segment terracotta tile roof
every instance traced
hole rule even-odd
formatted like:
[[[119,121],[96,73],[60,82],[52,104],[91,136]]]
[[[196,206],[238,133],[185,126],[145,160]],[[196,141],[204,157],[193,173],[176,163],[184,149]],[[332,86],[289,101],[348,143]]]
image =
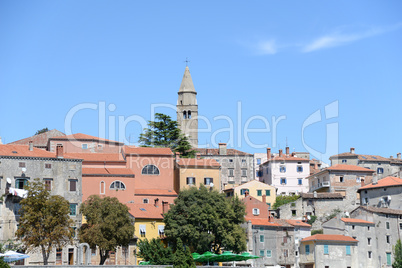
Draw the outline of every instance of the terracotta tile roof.
[[[99,141],[118,144],[123,145],[123,143],[121,142],[105,139],[94,136],[89,135],[81,133],[78,133],[74,134],[65,136],[55,137],[50,138],[49,140],[70,140],[89,141]]]
[[[363,161],[389,161],[389,159],[376,155],[355,154],[353,153],[347,152],[336,155],[334,155],[329,158],[330,160],[338,158],[348,157],[352,158],[356,158]]]
[[[374,222],[371,222],[359,219],[351,218],[341,218],[342,221],[346,223],[350,223],[363,224],[374,224]]]
[[[359,166],[342,164],[336,164],[338,165],[331,166],[323,170],[340,171],[349,171],[362,172],[373,173],[376,171]]]
[[[180,166],[186,166],[205,167],[214,167],[219,168],[221,165],[214,159],[200,159],[186,158],[182,158],[176,163]]]
[[[301,240],[301,242],[312,241],[324,241],[345,242],[349,242],[354,243],[359,241],[351,237],[342,235],[337,235],[319,234],[315,234],[317,235],[310,236],[305,238]]]
[[[174,190],[162,189],[137,189],[136,188],[135,193],[136,196],[141,195],[147,195],[164,196],[177,196],[177,194]]]
[[[288,223],[294,226],[304,227],[308,227],[311,228],[311,225],[300,220],[286,220]]]
[[[381,208],[370,206],[361,206],[357,209],[362,209],[370,212],[377,213],[387,214],[402,215],[402,210],[398,210],[386,208]]]
[[[82,172],[83,176],[85,175],[89,175],[93,176],[97,175],[102,176],[106,176],[117,177],[121,176],[128,177],[134,177],[134,173],[131,169],[127,168],[105,168],[101,167],[103,168],[82,168]]]
[[[275,156],[270,159],[269,159],[263,164],[270,162],[288,161],[298,161],[309,162],[309,159],[297,157],[290,155],[283,154],[281,158],[278,154],[278,156]]]
[[[163,219],[163,211],[162,204],[161,204],[157,207],[156,207],[152,204],[141,204],[129,203],[127,204],[126,204],[130,210],[129,211],[130,214],[136,218],[143,219]]]
[[[326,192],[324,193],[316,193],[317,197],[314,197],[314,193],[302,193],[299,195],[303,198],[308,199],[343,199],[343,196],[339,193],[332,193]]]
[[[389,187],[402,186],[402,179],[397,177],[393,177],[389,176],[382,179],[378,180],[377,184],[373,184],[373,183],[366,185],[358,189],[358,191],[369,189],[380,188],[385,187]]]
[[[64,153],[64,156],[67,157],[82,159],[86,162],[126,162],[122,155],[123,154],[117,153]]]
[[[258,219],[250,218],[246,217],[245,220],[247,221],[251,221],[252,225],[259,226],[267,226],[280,227],[282,226],[281,222],[273,221],[268,221],[268,219]],[[287,226],[286,224],[285,228]]]
[[[50,138],[62,136],[65,136],[65,134],[61,132],[56,129],[54,129],[43,133],[26,138],[9,143],[12,144],[17,144],[24,145],[28,145],[30,141],[32,141],[34,146],[36,147],[45,148],[47,147],[48,139]]]
[[[215,155],[219,155],[219,149],[209,148],[194,148],[197,152],[204,156],[207,155],[211,156]],[[235,156],[237,155],[242,156],[252,156],[252,154],[251,154],[234,149],[226,149],[227,153],[226,155],[230,155]]]
[[[170,148],[162,148],[144,147],[124,146],[124,151],[125,155],[166,155],[173,156],[173,153]]]
[[[45,151],[45,150],[33,147],[32,151],[29,150],[29,145],[17,145],[9,144],[3,145],[4,144],[0,145],[0,156],[18,157],[22,157],[43,158],[56,158],[56,153],[54,152]],[[63,158],[66,159],[77,159],[75,158],[65,157]]]

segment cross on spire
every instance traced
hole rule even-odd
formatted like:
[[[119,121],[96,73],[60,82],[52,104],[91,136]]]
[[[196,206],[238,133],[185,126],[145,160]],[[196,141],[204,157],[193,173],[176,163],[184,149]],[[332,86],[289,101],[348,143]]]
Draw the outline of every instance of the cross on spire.
[[[191,62],[187,59],[189,58],[187,56],[186,59],[184,62],[186,63],[186,67],[187,67],[189,62]]]

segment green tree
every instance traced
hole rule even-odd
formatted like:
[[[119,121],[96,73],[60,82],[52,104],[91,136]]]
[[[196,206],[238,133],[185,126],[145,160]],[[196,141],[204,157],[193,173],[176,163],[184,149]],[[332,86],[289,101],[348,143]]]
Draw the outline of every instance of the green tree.
[[[300,199],[300,195],[287,196],[279,195],[276,198],[275,204],[273,206],[274,209],[276,209],[283,205],[296,201],[299,197]]]
[[[146,239],[139,240],[138,245],[139,251],[137,255],[144,260],[149,262],[154,265],[169,265],[173,264],[173,256],[172,251],[170,247],[165,247],[160,238],[154,238],[150,240]]]
[[[39,130],[36,130],[38,131],[34,134],[36,135],[50,131],[49,130],[47,127]]]
[[[10,266],[4,261],[4,257],[0,257],[0,268],[10,268]],[[5,249],[4,244],[0,243],[0,253],[4,253],[5,251]]]
[[[402,245],[401,240],[398,239],[394,247],[394,263],[392,265],[393,268],[402,268]]]
[[[48,264],[49,255],[55,245],[59,248],[72,243],[73,239],[73,230],[71,227],[74,223],[69,215],[70,211],[69,202],[61,196],[57,195],[51,196],[44,184],[40,179],[34,179],[26,188],[28,191],[27,197],[21,201],[19,228],[15,235],[27,246],[29,250],[39,247],[42,253],[44,266]]]
[[[180,238],[178,238],[177,241],[176,250],[173,257],[173,262],[174,268],[181,268],[196,267],[195,263],[190,251],[189,247],[183,246],[183,244]]]
[[[181,131],[178,127],[177,121],[173,121],[170,116],[156,112],[155,117],[156,121],[148,121],[148,128],[144,128],[144,133],[140,134],[139,142],[142,146],[151,147],[165,147],[169,148],[174,152],[179,152],[182,157],[194,158],[196,153],[196,152],[191,146],[187,138]]]
[[[195,187],[183,190],[179,194],[171,208],[165,215],[164,219],[165,225],[165,234],[172,243],[176,245],[179,238],[186,245],[190,246],[191,251],[201,253],[212,249],[219,254],[221,247],[239,254],[246,249],[246,237],[245,230],[239,225],[244,222],[245,210],[244,204],[236,197],[227,199],[224,194],[220,193],[214,189],[208,189],[204,186],[200,185],[199,189]]]
[[[132,219],[130,217],[127,206],[119,202],[116,197],[107,197],[101,198],[96,195],[92,195],[80,206],[80,211],[85,217],[87,222],[80,227],[79,234],[80,242],[85,242],[89,244],[91,248],[98,246],[100,254],[100,265],[103,265],[106,260],[109,256],[109,251],[115,250],[117,246],[127,246],[133,237],[134,231],[134,227]]]

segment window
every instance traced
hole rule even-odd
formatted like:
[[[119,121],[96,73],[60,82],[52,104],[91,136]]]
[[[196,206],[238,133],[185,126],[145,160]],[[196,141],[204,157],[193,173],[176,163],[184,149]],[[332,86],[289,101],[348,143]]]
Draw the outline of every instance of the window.
[[[189,185],[195,185],[195,177],[187,177],[186,180],[186,184]]]
[[[143,204],[148,204],[149,203],[149,199],[148,198],[144,198],[143,200]]]
[[[387,252],[386,254],[387,260],[387,265],[392,265],[391,253]]]
[[[400,229],[401,231],[402,229],[402,223],[399,223]]]
[[[303,167],[301,166],[297,166],[297,172],[303,172]]]
[[[260,231],[264,231],[264,227],[262,226],[260,226],[259,229]]]
[[[351,255],[351,247],[352,246],[348,245],[346,247],[346,255]]]
[[[187,119],[187,112],[185,111],[183,111],[183,119]]]
[[[92,256],[96,256],[96,246],[95,248],[91,248],[91,254]]]
[[[88,144],[82,144],[82,149],[88,149]]]
[[[298,180],[298,185],[302,185],[302,179],[300,177]]]
[[[343,158],[342,163],[347,163],[347,161],[348,160],[344,159]]]
[[[166,226],[162,225],[158,225],[158,230],[159,236],[164,236],[164,227]]]
[[[24,178],[16,178],[15,183],[15,188],[20,189],[24,189],[24,185],[25,187],[28,183],[28,179]]]
[[[390,229],[390,222],[386,222],[386,229]]]
[[[288,249],[284,249],[284,253],[283,251],[284,255],[283,253],[284,257],[288,257]]]
[[[287,243],[287,236],[284,236],[283,239],[283,243]]]
[[[241,160],[242,163],[246,163],[246,160],[244,159]]]
[[[361,183],[361,178],[360,177],[356,177],[356,181],[357,183]]]
[[[213,183],[213,178],[207,177],[205,178],[204,179],[204,184],[207,185],[211,185],[209,184]]]
[[[262,177],[262,175],[261,171],[256,171],[256,177]]]
[[[264,250],[260,250],[260,257],[264,257],[265,250],[264,252]]]
[[[142,174],[145,175],[159,175],[159,173],[160,173],[158,168],[154,165],[146,165],[142,170]]]
[[[145,237],[146,233],[146,225],[139,225],[139,232],[141,237]]]
[[[390,243],[390,235],[386,235],[386,241],[389,245]]]
[[[296,216],[296,210],[292,210],[291,213],[292,211],[292,216]]]
[[[70,216],[76,216],[77,214],[77,204],[70,204]]]
[[[228,176],[230,177],[233,177],[234,175],[234,169],[230,168],[229,170],[228,168],[228,174],[229,172]]]
[[[77,191],[77,180],[75,179],[70,179],[69,182],[69,190],[70,192],[74,192]]]
[[[328,245],[324,245],[324,254],[327,254],[328,256],[329,252]]]
[[[250,191],[247,189],[241,189],[240,192],[241,195],[245,195],[246,190],[248,192]]]
[[[265,194],[266,196],[270,196],[270,190],[265,190]]]
[[[264,241],[264,235],[260,235],[260,242],[263,243]]]
[[[367,226],[367,230],[370,231],[370,226]]]
[[[126,189],[125,184],[123,182],[119,181],[115,181],[113,182],[112,182],[109,188],[112,190],[116,189],[117,190],[122,190]]]
[[[19,212],[21,207],[20,203],[14,203],[14,214],[15,216],[19,216],[21,214]]]
[[[383,174],[383,168],[377,168],[377,174]]]
[[[271,207],[271,203],[267,203],[267,205],[269,206],[269,210]]]
[[[242,172],[242,177],[247,177],[247,169],[243,169],[241,170]]]
[[[100,194],[105,194],[105,183],[106,182],[102,181],[100,183]]]
[[[371,259],[372,257],[372,252],[370,251],[368,251],[368,258]]]
[[[257,190],[257,196],[262,196],[262,190]]]
[[[191,111],[188,111],[188,119],[191,119]]]
[[[45,169],[51,169],[51,164],[49,163],[45,163]]]
[[[271,250],[267,250],[266,255],[266,257],[271,258],[272,256],[272,251]]]
[[[45,185],[45,189],[48,191],[51,191],[52,189],[52,180],[54,179],[49,178],[45,178],[44,181]]]
[[[77,238],[77,227],[73,227],[73,229],[72,227],[73,231],[72,234],[73,232],[73,237],[76,238]]]
[[[58,248],[57,250],[56,248],[56,265],[61,265],[62,263],[62,249]]]
[[[344,182],[344,177],[342,176],[340,176],[339,179],[340,182]]]
[[[355,230],[355,225],[352,225],[352,230]]]
[[[19,167],[21,168],[25,168],[26,166],[25,162],[19,162]]]
[[[261,158],[257,158],[256,161],[257,159],[257,165],[260,165],[261,163]]]
[[[282,178],[281,177],[280,182],[282,185],[286,185],[286,178]]]
[[[285,173],[286,171],[286,167],[284,166],[280,166],[280,171],[281,173]]]
[[[371,238],[367,238],[367,241],[368,245],[371,245]]]
[[[229,159],[229,162],[233,162],[233,159]]]
[[[253,215],[259,215],[260,214],[260,210],[257,208],[253,208]]]

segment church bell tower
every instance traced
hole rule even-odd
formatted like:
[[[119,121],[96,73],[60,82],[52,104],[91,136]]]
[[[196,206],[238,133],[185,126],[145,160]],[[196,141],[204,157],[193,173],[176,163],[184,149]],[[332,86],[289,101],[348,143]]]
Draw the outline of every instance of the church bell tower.
[[[197,93],[195,90],[191,76],[188,66],[186,66],[182,81],[178,92],[177,111],[177,119],[178,125],[182,132],[187,136],[190,143],[194,148],[198,148],[198,108],[197,101],[196,97]]]

